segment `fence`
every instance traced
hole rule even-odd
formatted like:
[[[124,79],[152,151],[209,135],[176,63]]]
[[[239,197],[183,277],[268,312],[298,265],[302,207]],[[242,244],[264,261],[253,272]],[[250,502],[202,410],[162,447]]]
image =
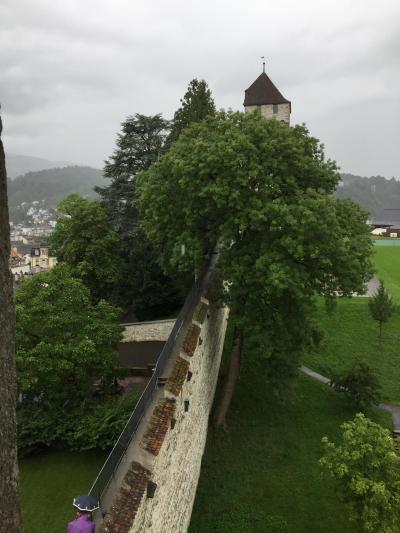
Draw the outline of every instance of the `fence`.
[[[136,405],[127,423],[119,437],[115,445],[104,464],[90,490],[89,494],[99,501],[101,506],[102,497],[111,480],[114,476],[116,471],[132,440],[142,419],[148,408],[158,387],[158,379],[161,375],[172,352],[176,339],[185,320],[193,309],[195,303],[199,300],[201,293],[204,279],[212,268],[211,264],[210,266],[199,280],[193,286],[187,297],[183,306],[176,320],[173,328],[160,354],[153,374]]]

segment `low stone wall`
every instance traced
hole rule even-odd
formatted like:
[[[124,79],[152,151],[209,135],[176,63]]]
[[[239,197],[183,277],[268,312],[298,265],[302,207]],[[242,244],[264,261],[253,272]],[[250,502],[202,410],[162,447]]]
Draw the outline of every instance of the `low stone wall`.
[[[141,322],[129,324],[122,324],[124,327],[122,342],[160,341],[167,341],[175,322],[175,319],[169,319],[167,320]]]
[[[100,532],[126,533],[131,532],[162,533],[184,533],[188,528],[200,473],[201,462],[206,440],[209,415],[214,396],[227,324],[228,312],[226,308],[215,308],[203,297],[195,310],[193,320],[187,327],[175,353],[162,394],[157,399],[143,432],[134,455],[120,487],[114,497],[108,514],[99,528]]]

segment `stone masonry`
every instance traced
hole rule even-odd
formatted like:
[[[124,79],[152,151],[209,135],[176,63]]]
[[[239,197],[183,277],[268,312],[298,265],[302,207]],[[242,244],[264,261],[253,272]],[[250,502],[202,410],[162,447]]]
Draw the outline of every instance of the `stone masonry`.
[[[120,487],[114,496],[108,515],[99,528],[99,533],[185,533],[189,526],[207,434],[208,421],[216,386],[228,317],[228,308],[214,308],[207,299],[202,298],[194,312],[192,322],[186,330],[168,374],[162,397],[157,400],[148,419],[138,447],[137,457],[131,463]]]

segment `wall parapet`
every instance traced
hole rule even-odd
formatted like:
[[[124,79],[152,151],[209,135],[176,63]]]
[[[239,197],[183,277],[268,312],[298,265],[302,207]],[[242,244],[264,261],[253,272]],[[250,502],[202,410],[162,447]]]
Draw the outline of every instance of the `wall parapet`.
[[[102,498],[102,510],[108,512],[102,521],[100,514],[95,518],[101,533],[123,533],[134,532],[173,533],[186,532],[190,521],[207,434],[209,413],[212,405],[219,369],[228,316],[228,309],[215,307],[205,296],[217,257],[213,257],[213,261],[190,300],[190,305],[185,305],[180,315],[181,323],[170,342],[168,357],[164,361],[164,369],[157,374],[162,379],[154,390],[150,401],[146,404],[134,433],[121,458],[113,479]]]

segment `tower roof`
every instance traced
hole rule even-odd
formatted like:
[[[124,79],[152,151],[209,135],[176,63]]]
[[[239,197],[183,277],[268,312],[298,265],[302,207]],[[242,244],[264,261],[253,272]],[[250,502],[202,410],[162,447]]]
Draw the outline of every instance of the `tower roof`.
[[[244,106],[275,104],[290,103],[290,101],[283,97],[283,96],[266,74],[264,71],[252,84],[245,92]]]

